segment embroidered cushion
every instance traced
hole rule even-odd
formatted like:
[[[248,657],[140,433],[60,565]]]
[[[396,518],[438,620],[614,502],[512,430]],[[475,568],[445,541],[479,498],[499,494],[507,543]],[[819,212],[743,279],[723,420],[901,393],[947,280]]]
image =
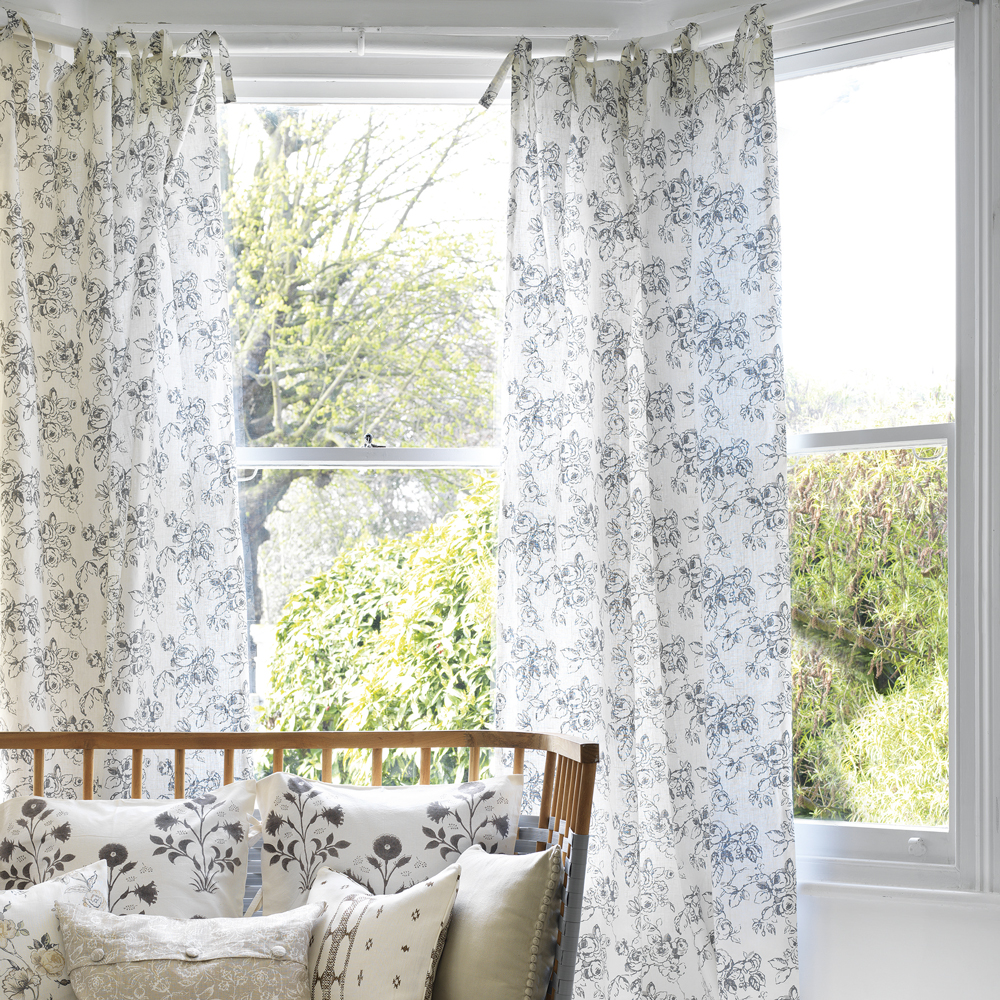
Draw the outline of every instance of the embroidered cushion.
[[[96,911],[108,912],[108,868],[103,860],[58,876],[42,884],[25,889],[0,892],[0,994],[6,998],[21,998],[33,1000],[75,1000],[65,959],[64,946],[53,905],[60,901],[73,902]]]
[[[376,997],[397,1000],[431,1000],[435,973],[444,944],[460,878],[459,865],[451,865],[425,881],[391,896],[374,895],[344,875],[327,868],[321,869],[308,896],[310,903],[323,902],[328,908],[315,930],[309,956],[313,1000],[369,1000]]]
[[[248,836],[254,805],[254,781],[241,781],[225,786],[216,793],[183,800],[69,800],[19,797],[0,804],[0,888],[21,889],[98,860],[107,861],[110,912],[161,914],[177,917],[240,916],[247,868]]]
[[[469,984],[474,982],[476,1000],[543,1000],[553,965],[562,891],[562,855],[557,847],[529,855],[499,856],[489,855],[477,844],[460,856],[461,880],[446,943],[434,985],[433,1000],[467,1000],[470,994]]]
[[[258,804],[264,828],[261,858],[264,913],[274,913],[303,903],[321,866],[343,872],[375,894],[390,894],[412,886],[442,870],[475,842],[491,853],[513,853],[517,833],[523,782],[521,774],[458,785],[427,785],[375,788],[323,784],[280,772],[258,781]]]
[[[175,1000],[180,997],[212,1000],[309,1000],[310,990],[307,962],[311,930],[325,908],[320,904],[310,905],[270,918],[214,918],[203,920],[175,920],[167,917],[100,914],[73,905],[57,904],[56,908],[65,941],[66,960],[72,986],[80,1000],[141,997],[145,1000]]]

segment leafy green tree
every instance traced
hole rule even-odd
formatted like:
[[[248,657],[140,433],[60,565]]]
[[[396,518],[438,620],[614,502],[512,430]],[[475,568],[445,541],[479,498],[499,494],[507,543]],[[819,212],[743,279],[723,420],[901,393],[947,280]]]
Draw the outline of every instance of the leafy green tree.
[[[452,129],[417,131],[404,128],[399,113],[324,113],[292,108],[257,108],[249,118],[231,121],[223,157],[231,267],[231,307],[239,339],[236,352],[242,439],[263,446],[357,446],[370,434],[380,444],[449,446],[484,444],[491,428],[494,372],[491,234],[483,227],[452,224],[433,216],[443,205],[435,190],[453,177],[482,123],[475,114],[465,115]],[[295,479],[308,474],[324,485],[329,476],[296,469],[267,471],[242,486],[249,578],[256,580],[259,548],[268,538],[266,522]],[[253,601],[259,620],[260,590]]]
[[[289,599],[277,630],[277,647],[272,666],[272,697],[264,715],[267,727],[276,729],[373,730],[486,728],[491,720],[497,490],[495,477],[483,474],[449,517],[401,540],[387,539],[375,545],[359,543],[342,550],[328,571],[309,580]],[[416,767],[412,752],[396,751],[386,758],[386,783],[411,777]],[[357,754],[340,758],[337,779],[359,781],[367,775],[367,761]],[[460,765],[453,751],[439,751],[433,765],[440,780],[453,780]],[[296,763],[302,774],[319,773],[318,753]]]

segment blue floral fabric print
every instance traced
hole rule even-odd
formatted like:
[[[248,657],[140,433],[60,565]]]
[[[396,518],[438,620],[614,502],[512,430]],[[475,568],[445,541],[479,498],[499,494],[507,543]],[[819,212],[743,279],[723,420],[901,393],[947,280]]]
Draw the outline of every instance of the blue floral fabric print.
[[[789,588],[773,61],[769,32],[754,9],[732,43],[698,51],[696,26],[686,28],[670,51],[646,51],[632,43],[618,60],[592,60],[590,41],[576,38],[565,58],[533,59],[523,39],[513,57],[512,139],[502,434],[503,451],[497,725],[569,732],[600,741],[601,750],[575,993],[585,998],[798,998],[790,766]],[[526,797],[538,794],[538,776],[526,776]]]
[[[85,31],[69,63],[33,43],[29,26],[13,11],[0,11],[0,255],[4,283],[0,303],[0,360],[4,394],[0,465],[0,558],[3,672],[0,681],[0,726],[13,730],[242,730],[248,728],[246,597],[235,478],[231,349],[224,253],[212,39],[203,36],[174,53],[161,31],[141,53],[132,34],[119,32],[101,42]],[[131,760],[128,753],[98,760],[98,795],[128,792]],[[5,754],[7,795],[31,791],[31,755]],[[59,774],[49,793],[79,792],[79,764],[51,757]],[[154,754],[148,754],[143,788],[155,795],[171,791]],[[188,790],[219,784],[218,774],[190,773]]]

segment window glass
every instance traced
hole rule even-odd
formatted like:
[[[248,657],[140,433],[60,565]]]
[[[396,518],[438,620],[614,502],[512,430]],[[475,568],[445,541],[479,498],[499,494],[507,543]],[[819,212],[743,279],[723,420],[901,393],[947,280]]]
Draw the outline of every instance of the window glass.
[[[260,614],[251,631],[255,640],[263,725],[269,729],[478,729],[491,725],[496,577],[495,547],[497,492],[495,471],[333,471],[298,477],[267,519],[268,541],[260,548],[256,576]],[[412,777],[414,755],[391,753],[386,761],[385,782]],[[340,781],[367,781],[367,754],[338,763]],[[435,763],[440,778],[455,780],[456,754],[439,755]],[[319,753],[305,768],[318,774]]]
[[[793,457],[789,464],[792,559],[794,755],[795,811],[801,817],[921,826],[948,825],[948,631],[947,458],[944,448],[861,451]]]
[[[502,117],[464,108],[308,107],[235,107],[225,118],[224,175],[227,183],[226,210],[231,248],[231,304],[236,332],[241,446],[362,447],[367,435],[386,446],[457,447],[493,444],[499,225],[506,207],[506,135]]]
[[[950,48],[784,81],[777,84],[783,259],[783,328],[788,386],[789,434],[935,423],[954,419],[955,309],[954,55]]]
[[[250,448],[339,448],[371,445],[372,468],[332,469],[320,453],[313,468],[268,468],[268,453],[243,474],[240,486],[255,675],[265,725],[280,728],[478,728],[488,722],[495,578],[495,474],[490,470],[377,470],[380,447],[446,449],[493,446],[500,275],[506,206],[507,124],[503,114],[459,107],[354,106],[225,108],[222,150],[236,370],[238,445]]]
[[[944,448],[864,449],[865,432],[952,421],[955,395],[955,232],[953,52],[950,48],[779,82],[777,96],[782,211],[784,327],[790,442],[789,481],[792,566],[793,749],[796,816],[861,823],[946,826],[949,819],[949,637],[948,462]],[[796,434],[843,432],[841,453],[795,454]]]

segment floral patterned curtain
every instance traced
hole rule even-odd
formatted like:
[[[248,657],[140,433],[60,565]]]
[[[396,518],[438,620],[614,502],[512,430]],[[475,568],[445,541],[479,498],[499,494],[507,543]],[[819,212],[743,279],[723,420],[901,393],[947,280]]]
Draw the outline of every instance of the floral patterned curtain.
[[[586,998],[793,998],[798,997],[790,764],[789,598],[773,65],[769,32],[755,9],[732,44],[697,51],[695,25],[685,30],[669,53],[629,45],[620,60],[590,61],[588,39],[576,38],[566,58],[532,60],[526,40],[514,52],[508,279],[506,305],[498,686],[498,725],[575,732],[602,744],[575,992]]]
[[[169,37],[159,32],[143,53],[132,35],[118,33],[101,42],[84,32],[70,63],[34,44],[26,22],[10,10],[0,31],[0,359],[3,381],[0,487],[3,665],[0,674],[0,726],[13,730],[236,730],[248,728],[245,593],[233,459],[234,428],[215,92],[216,40],[204,34],[172,53]],[[131,757],[108,761],[101,777],[104,795],[127,789]],[[7,793],[30,790],[30,760],[13,755],[8,761]],[[47,792],[70,794],[81,778],[67,764]],[[156,795],[157,763],[150,759],[146,787]],[[223,74],[223,89],[232,96],[231,76]],[[222,761],[202,776],[214,781]]]

